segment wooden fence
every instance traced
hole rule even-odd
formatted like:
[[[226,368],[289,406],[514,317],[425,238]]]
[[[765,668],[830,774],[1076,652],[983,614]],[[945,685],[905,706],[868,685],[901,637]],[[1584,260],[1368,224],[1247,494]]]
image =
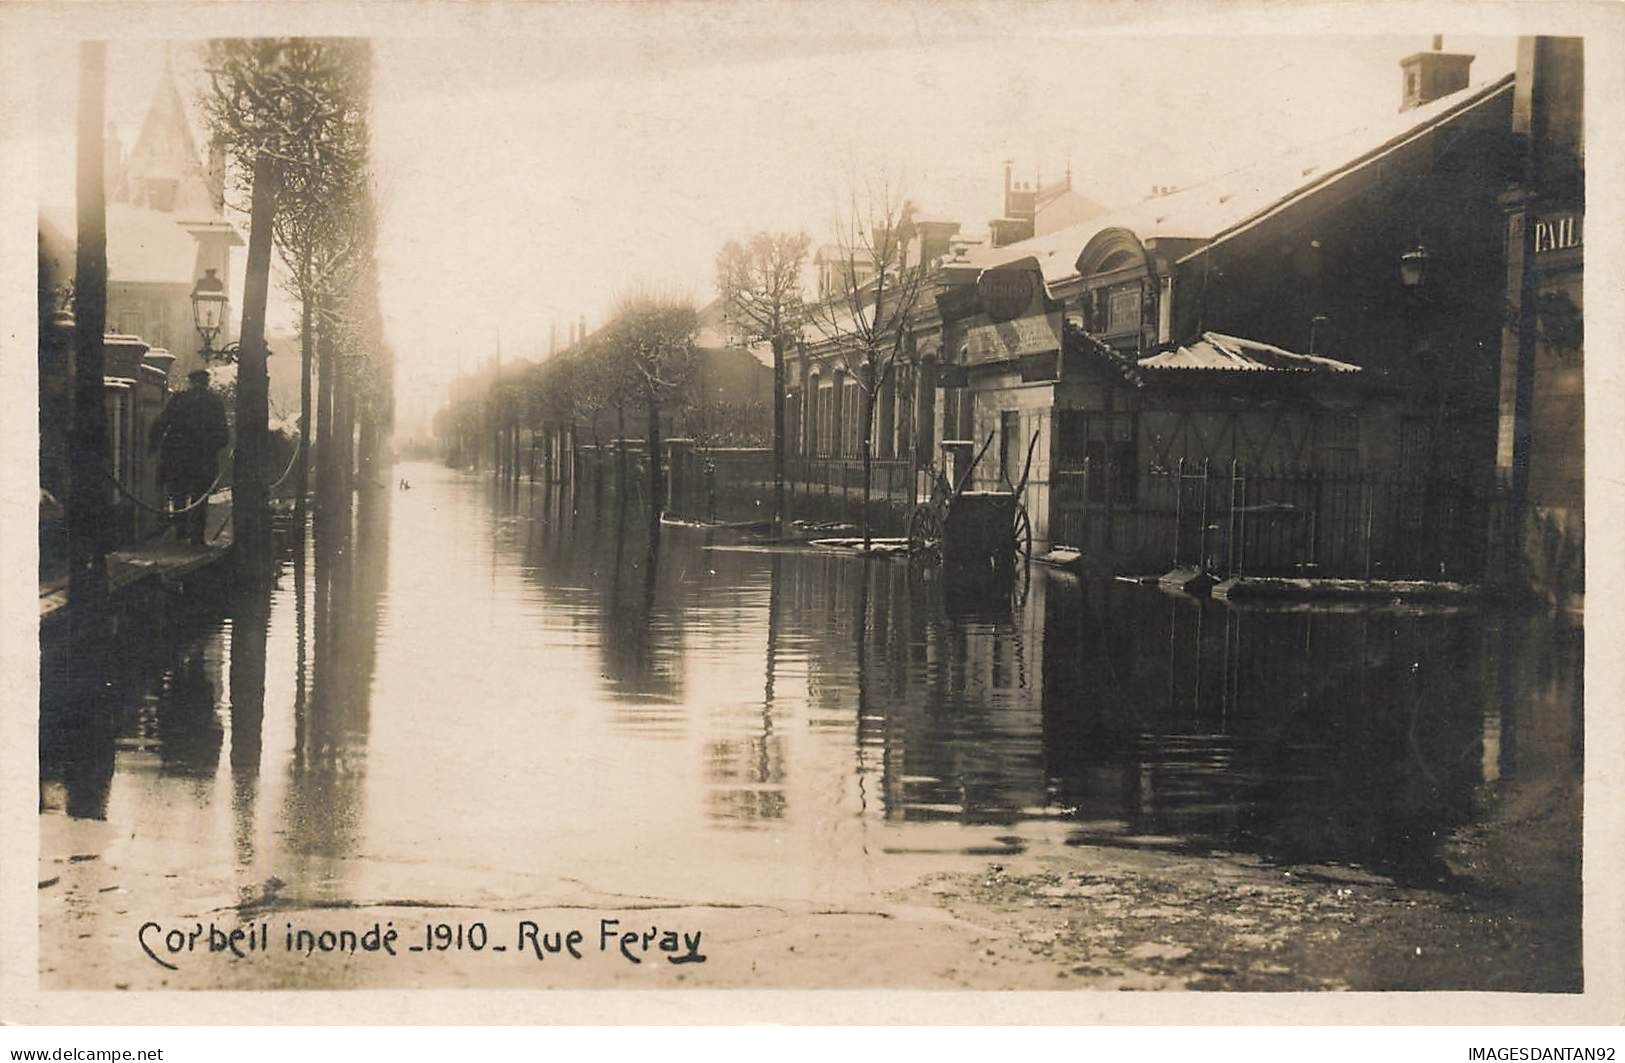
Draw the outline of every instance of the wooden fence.
[[[1487,535],[1497,500],[1492,491],[1443,475],[1402,476],[1395,472],[1287,467],[1255,469],[1236,463],[1178,463],[1170,468],[1149,468],[1137,474],[1132,499],[1123,496],[1109,483],[1090,489],[1090,471],[1057,475],[1053,484],[1052,541],[1111,559],[1117,569],[1150,572],[1183,566],[1199,567],[1216,576],[1242,575],[1374,579],[1478,579],[1485,571]]]

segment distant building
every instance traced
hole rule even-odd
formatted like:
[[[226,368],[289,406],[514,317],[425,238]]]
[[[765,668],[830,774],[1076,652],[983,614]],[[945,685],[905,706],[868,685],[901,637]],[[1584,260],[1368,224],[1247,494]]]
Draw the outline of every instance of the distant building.
[[[167,62],[133,148],[126,156],[111,126],[106,135],[107,241],[109,273],[107,319],[109,331],[132,336],[177,355],[176,374],[181,377],[201,363],[196,353],[201,343],[193,326],[190,296],[195,282],[211,270],[224,281],[231,277],[231,249],[244,245],[241,237],[223,215],[224,158],[219,149],[212,150],[206,166],[198,151],[172,69]],[[77,226],[72,206],[46,207],[40,211],[41,257],[58,289],[73,277]],[[229,308],[216,346],[223,346],[233,338]]]
[[[682,398],[669,430],[698,441],[730,446],[771,446],[773,435],[773,379],[771,347],[765,342],[752,342],[736,323],[728,320],[723,302],[719,297],[700,309],[693,355]]]
[[[992,247],[1001,247],[1077,225],[1106,212],[1106,208],[1073,189],[1070,161],[1062,182],[1048,185],[1038,181],[1031,183],[1013,181],[1013,163],[1006,161],[1005,166],[1003,216],[989,222]]]
[[[835,244],[826,244],[819,247],[814,254],[813,265],[817,298],[821,301],[839,297],[841,293],[854,285],[860,287],[872,280],[875,274],[873,258],[863,249],[855,248],[848,252]]]

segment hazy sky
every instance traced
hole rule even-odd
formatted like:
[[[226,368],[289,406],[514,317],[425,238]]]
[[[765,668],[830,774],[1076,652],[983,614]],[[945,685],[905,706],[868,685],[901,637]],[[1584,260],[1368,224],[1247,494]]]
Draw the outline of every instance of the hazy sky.
[[[422,409],[462,363],[468,369],[494,352],[499,330],[505,357],[544,355],[552,321],[598,323],[618,294],[639,284],[684,289],[703,302],[713,294],[713,258],[723,241],[759,228],[806,229],[823,240],[851,178],[885,173],[927,212],[960,219],[967,230],[983,230],[1001,206],[1002,159],[1014,159],[1018,179],[1059,178],[1070,157],[1075,188],[1111,207],[1140,198],[1155,184],[1185,184],[1237,166],[1279,144],[1315,139],[1375,120],[1398,109],[1401,56],[1429,47],[1428,37],[1102,37],[1036,14],[1056,9],[1009,6],[1006,18],[953,33],[868,36],[825,24],[815,35],[778,25],[714,32],[700,20],[622,25],[612,35],[590,25],[573,37],[504,35],[376,40],[375,158],[384,211],[380,239],[387,327],[399,357],[403,410]],[[112,48],[109,115],[131,143],[162,62],[162,49],[149,44]],[[44,199],[71,203],[71,78],[42,86]],[[1475,83],[1512,69],[1513,39],[1446,36],[1446,49],[1473,52]]]

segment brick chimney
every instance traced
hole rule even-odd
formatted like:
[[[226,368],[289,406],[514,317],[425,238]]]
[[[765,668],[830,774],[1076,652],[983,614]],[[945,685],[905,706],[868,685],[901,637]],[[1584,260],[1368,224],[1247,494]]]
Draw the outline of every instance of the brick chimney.
[[[1403,76],[1401,112],[1407,111],[1468,87],[1470,66],[1475,56],[1468,54],[1442,52],[1442,35],[1433,35],[1431,50],[1410,55],[1400,61]]]

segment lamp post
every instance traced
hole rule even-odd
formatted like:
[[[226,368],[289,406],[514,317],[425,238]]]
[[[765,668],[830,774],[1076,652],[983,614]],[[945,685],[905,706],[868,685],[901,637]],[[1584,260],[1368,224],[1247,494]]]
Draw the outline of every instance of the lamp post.
[[[1430,423],[1425,477],[1452,476],[1454,471],[1445,443],[1447,381],[1443,379],[1443,367],[1432,346],[1429,291],[1436,286],[1436,264],[1427,248],[1420,242],[1400,255],[1399,271],[1405,299],[1406,356],[1418,362],[1416,370],[1424,381]],[[1426,491],[1422,520],[1440,551],[1440,571],[1444,568],[1443,551],[1450,549],[1449,530],[1438,525],[1439,506],[1444,502],[1437,488],[1444,485],[1435,482],[1432,489]]]
[[[203,347],[200,354],[206,364],[216,353],[212,345],[220,332],[226,313],[227,297],[224,283],[217,275],[217,271],[211,268],[206,270],[205,275],[197,280],[191,293],[191,300],[194,324],[203,342]]]
[[[1433,256],[1423,244],[1419,243],[1399,255],[1399,275],[1404,301],[1404,353],[1414,378],[1419,377],[1432,396],[1437,399],[1441,393],[1442,383],[1432,349],[1429,323],[1427,316],[1430,300],[1429,292],[1435,285]]]

